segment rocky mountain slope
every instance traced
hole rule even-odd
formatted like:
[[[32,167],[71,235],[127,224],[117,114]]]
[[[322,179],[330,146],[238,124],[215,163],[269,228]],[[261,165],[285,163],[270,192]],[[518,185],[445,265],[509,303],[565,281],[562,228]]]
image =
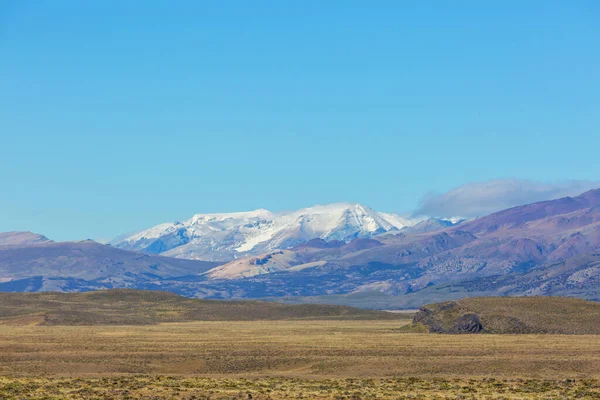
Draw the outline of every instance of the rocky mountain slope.
[[[550,294],[573,295],[590,298],[600,298],[600,190],[594,190],[577,197],[536,203],[510,209],[455,226],[436,231],[411,234],[382,235],[372,239],[358,239],[349,243],[313,241],[289,249],[236,260],[206,272],[203,276],[209,279],[200,286],[212,295],[227,296],[303,296],[348,295],[363,293],[383,293],[389,295],[410,295],[418,299],[417,292],[429,297],[434,289],[440,295],[452,297],[456,292],[507,295],[543,295]]]
[[[395,231],[418,224],[422,219],[409,219],[396,214],[380,213],[360,204],[337,203],[339,204],[319,205],[291,212],[275,213],[262,209],[249,212],[222,214],[199,214],[186,221],[162,224],[113,243],[116,247],[179,258],[224,261],[229,261],[247,255],[254,255],[273,250],[286,249],[315,238],[348,241],[356,238],[369,237],[386,232]]]

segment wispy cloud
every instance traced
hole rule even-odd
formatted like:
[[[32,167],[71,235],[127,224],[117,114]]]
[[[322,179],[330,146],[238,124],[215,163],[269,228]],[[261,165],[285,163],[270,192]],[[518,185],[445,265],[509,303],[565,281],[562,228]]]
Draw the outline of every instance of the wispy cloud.
[[[420,207],[415,214],[442,217],[475,217],[484,215],[508,208],[534,202],[578,195],[588,190],[600,187],[600,181],[565,181],[553,183],[549,183],[526,180],[508,179],[501,179],[491,181],[471,183],[458,187],[442,194],[430,193],[424,196],[420,203]]]

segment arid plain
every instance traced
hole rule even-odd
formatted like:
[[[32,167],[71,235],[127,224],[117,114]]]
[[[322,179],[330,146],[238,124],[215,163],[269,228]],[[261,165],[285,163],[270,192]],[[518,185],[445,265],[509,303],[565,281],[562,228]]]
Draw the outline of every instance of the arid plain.
[[[398,320],[314,320],[185,322],[135,326],[43,326],[9,325],[0,325],[0,398],[79,399],[162,398],[215,399],[277,399],[292,398],[325,399],[490,398],[497,399],[600,398],[600,335],[446,335],[423,333],[403,333],[402,326],[411,323],[408,316]]]

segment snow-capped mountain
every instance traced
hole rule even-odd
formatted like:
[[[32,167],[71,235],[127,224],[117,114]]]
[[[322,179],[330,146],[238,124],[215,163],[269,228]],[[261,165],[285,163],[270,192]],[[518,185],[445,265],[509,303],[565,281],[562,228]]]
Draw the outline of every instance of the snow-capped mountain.
[[[128,237],[113,244],[120,248],[180,258],[219,261],[228,261],[246,255],[255,255],[277,249],[286,249],[309,240],[319,238],[329,241],[334,240],[348,241],[355,238],[367,238],[381,233],[393,231],[416,225],[423,219],[413,219],[394,214],[380,213],[360,204],[336,203],[328,205],[319,205],[295,211],[275,213],[264,209],[247,212],[216,214],[198,214],[186,221],[161,224]]]

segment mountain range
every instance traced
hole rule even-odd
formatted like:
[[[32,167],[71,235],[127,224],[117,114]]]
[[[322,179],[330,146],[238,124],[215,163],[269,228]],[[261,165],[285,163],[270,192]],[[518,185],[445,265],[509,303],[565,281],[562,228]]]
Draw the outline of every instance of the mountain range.
[[[378,308],[419,306],[431,302],[480,295],[560,295],[600,300],[600,188],[577,196],[519,206],[458,224],[451,221],[428,219],[416,220],[395,215],[378,213],[361,205],[341,204],[313,207],[295,212],[278,214],[263,210],[246,213],[198,215],[182,223],[163,224],[129,237],[111,246],[88,241],[57,243],[33,234],[13,233],[0,236],[0,291],[81,291],[119,287],[166,290],[192,297],[226,299],[256,298],[299,303],[322,302]],[[189,260],[184,258],[204,258],[211,261]]]
[[[577,197],[541,202],[513,208],[455,226],[435,231],[411,234],[380,235],[372,239],[358,239],[349,243],[322,242],[314,241],[291,249],[233,261],[205,273],[212,283],[212,289],[224,290],[223,297],[245,295],[260,296],[338,296],[337,301],[352,304],[352,298],[364,300],[367,294],[383,294],[397,297],[400,304],[417,304],[425,300],[456,298],[466,295],[568,295],[596,299],[600,298],[600,190],[594,190]]]
[[[216,214],[198,214],[183,222],[164,223],[111,243],[117,247],[128,250],[132,250],[178,258],[218,261],[228,261],[248,255],[254,255],[278,249],[286,249],[313,239],[348,241],[357,238],[369,238],[382,233],[398,231],[409,227],[426,228],[425,224],[452,224],[456,221],[404,217],[396,214],[378,212],[359,204],[337,203],[328,205],[319,205],[290,212],[282,212],[276,213],[263,209],[247,212]]]

